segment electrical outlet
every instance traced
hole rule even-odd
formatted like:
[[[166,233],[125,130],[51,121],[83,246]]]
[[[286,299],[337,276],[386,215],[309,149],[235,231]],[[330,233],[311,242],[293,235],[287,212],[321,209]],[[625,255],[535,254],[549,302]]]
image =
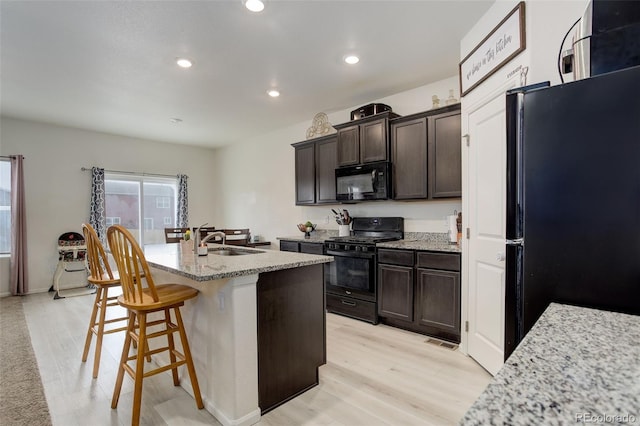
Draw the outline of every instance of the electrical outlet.
[[[330,217],[328,214],[325,218],[325,219],[324,223],[327,224],[331,223],[330,222]]]

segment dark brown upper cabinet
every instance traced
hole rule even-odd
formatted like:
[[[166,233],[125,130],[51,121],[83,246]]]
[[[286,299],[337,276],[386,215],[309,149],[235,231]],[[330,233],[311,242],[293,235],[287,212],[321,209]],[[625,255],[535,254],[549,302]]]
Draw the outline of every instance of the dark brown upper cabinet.
[[[315,204],[315,145],[312,143],[306,143],[295,147],[295,175],[296,197],[296,205]]]
[[[427,117],[422,117],[405,120],[401,119],[391,124],[391,147],[393,163],[392,172],[393,198],[397,200],[412,199],[424,199],[428,198],[427,175]]]
[[[352,121],[347,123],[340,124],[333,126],[338,130],[337,149],[337,166],[347,166],[389,160],[389,145],[388,141],[389,127],[389,120],[399,116],[391,112],[385,112],[376,115]]]
[[[296,205],[310,205],[324,203],[336,203],[335,186],[335,179],[337,135],[333,134],[311,140],[292,144],[295,149],[295,173]]]
[[[461,113],[458,105],[457,110],[429,116],[428,128],[429,132],[429,164],[428,168],[429,174],[429,198],[461,197]]]
[[[334,134],[330,136],[322,139],[315,142],[315,150],[316,162],[315,167],[316,199],[316,203],[336,203],[336,194],[335,169],[337,166],[337,135]]]
[[[393,119],[390,124],[391,142],[391,159],[393,163],[393,200],[419,200],[461,196],[461,137],[460,104]]]

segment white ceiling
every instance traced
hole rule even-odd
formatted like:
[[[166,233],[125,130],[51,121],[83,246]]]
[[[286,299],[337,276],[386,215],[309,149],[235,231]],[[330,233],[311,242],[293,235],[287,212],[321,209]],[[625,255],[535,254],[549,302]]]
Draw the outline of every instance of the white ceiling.
[[[2,115],[155,140],[206,146],[221,146],[311,119],[319,111],[328,113],[357,106],[457,74],[459,58],[459,41],[494,1],[287,1],[265,0],[266,9],[257,15],[246,10],[240,0],[208,1],[0,1],[0,98]],[[188,71],[175,66],[176,57],[189,57],[196,64]],[[356,66],[344,65],[343,56],[353,51],[362,58]],[[276,86],[283,95],[275,99],[267,97],[266,90]],[[168,120],[175,116],[184,121],[175,125]]]

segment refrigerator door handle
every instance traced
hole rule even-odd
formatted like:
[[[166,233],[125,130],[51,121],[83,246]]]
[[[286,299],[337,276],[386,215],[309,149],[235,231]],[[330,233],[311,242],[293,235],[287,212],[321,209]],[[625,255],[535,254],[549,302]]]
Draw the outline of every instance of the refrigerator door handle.
[[[507,239],[506,241],[506,245],[509,246],[523,246],[524,244],[524,239],[522,238],[518,238],[516,239]]]
[[[506,96],[506,113],[507,131],[506,164],[507,168],[506,173],[506,237],[509,239],[515,239],[523,236],[522,213],[523,204],[522,189],[522,172],[523,164],[522,151],[523,141],[524,93],[515,93]]]

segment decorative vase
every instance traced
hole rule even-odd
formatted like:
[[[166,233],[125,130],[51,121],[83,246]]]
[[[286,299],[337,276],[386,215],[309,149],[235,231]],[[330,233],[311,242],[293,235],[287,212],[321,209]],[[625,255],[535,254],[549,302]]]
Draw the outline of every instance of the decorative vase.
[[[458,101],[454,96],[454,91],[455,90],[451,89],[449,91],[449,96],[446,101],[446,105],[451,105],[457,103]]]
[[[439,108],[440,106],[440,101],[437,95],[433,95],[432,98],[432,106],[433,104],[432,108]]]
[[[191,253],[194,251],[194,247],[193,240],[189,240],[185,241],[186,240],[180,240],[180,245],[181,253],[185,254],[186,253]]]

